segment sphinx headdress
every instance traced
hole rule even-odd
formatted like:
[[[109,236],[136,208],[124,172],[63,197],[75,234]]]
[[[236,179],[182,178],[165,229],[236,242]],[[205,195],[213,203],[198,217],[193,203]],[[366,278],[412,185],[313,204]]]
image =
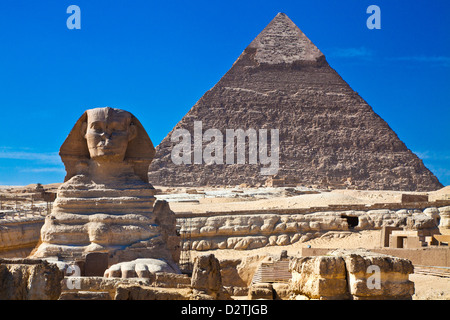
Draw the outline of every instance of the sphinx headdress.
[[[88,149],[87,142],[84,136],[82,128],[88,117],[87,110],[77,121],[66,139],[62,145],[59,154],[65,166],[66,174],[64,181],[66,181],[78,174],[80,165],[86,164],[90,158],[90,154]],[[136,175],[145,182],[148,182],[148,168],[155,155],[155,148],[147,133],[137,118],[132,113],[128,112],[131,116],[130,125],[134,125],[136,129],[136,137],[129,141],[126,152],[124,161],[131,164]],[[127,111],[107,107],[109,112],[127,112]]]

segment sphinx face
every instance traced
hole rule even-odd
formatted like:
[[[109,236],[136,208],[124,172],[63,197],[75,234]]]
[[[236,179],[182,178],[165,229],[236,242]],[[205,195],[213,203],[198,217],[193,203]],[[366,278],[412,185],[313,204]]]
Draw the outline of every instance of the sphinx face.
[[[112,161],[118,162],[124,160],[128,144],[136,135],[136,130],[133,124],[131,124],[131,114],[125,111],[108,107],[106,108],[100,108],[92,109],[87,111],[87,121],[83,128],[85,131],[85,136],[91,159],[97,160]]]

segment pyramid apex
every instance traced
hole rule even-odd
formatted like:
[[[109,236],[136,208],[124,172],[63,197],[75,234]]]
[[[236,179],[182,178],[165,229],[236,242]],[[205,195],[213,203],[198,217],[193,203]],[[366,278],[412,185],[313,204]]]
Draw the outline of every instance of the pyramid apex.
[[[292,21],[285,13],[279,12],[254,40],[250,44],[248,48],[256,49],[255,59],[260,63],[274,64],[285,63],[292,63],[298,61],[316,61],[324,55]]]

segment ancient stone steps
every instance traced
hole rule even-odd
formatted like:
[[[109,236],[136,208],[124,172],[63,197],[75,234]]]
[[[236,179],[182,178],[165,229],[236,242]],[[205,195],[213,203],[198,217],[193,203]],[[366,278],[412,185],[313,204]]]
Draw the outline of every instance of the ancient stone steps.
[[[277,260],[279,261],[266,262],[262,262],[255,273],[252,280],[252,284],[259,283],[287,282],[292,278],[291,272],[289,270],[289,260]]]

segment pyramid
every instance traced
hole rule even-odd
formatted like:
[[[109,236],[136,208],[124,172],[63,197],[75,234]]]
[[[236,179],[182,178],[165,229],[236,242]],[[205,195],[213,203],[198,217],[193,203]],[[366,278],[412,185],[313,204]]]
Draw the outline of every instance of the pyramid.
[[[249,45],[215,86],[204,94],[201,98],[156,148],[156,156],[149,169],[149,180],[153,185],[170,186],[234,186],[245,183],[249,185],[263,185],[269,177],[284,179],[303,186],[326,184],[332,184],[362,189],[424,191],[440,189],[442,185],[415,154],[411,152],[384,120],[329,66],[324,55],[285,14],[279,13]],[[279,141],[278,168],[272,176],[260,173],[265,164],[250,162],[250,147],[246,147],[246,163],[195,161],[193,153],[189,156],[193,161],[174,164],[172,153],[179,140],[173,139],[172,135],[182,129],[187,130],[191,136],[191,149],[194,153],[195,123],[201,123],[201,134],[213,128],[224,134],[221,143],[226,144],[225,135],[227,129],[241,129],[245,131],[251,128],[260,133],[265,129],[269,132],[274,129],[278,130],[278,136],[266,133],[269,140],[266,146],[270,150],[271,143]],[[207,142],[201,146],[204,151]]]

